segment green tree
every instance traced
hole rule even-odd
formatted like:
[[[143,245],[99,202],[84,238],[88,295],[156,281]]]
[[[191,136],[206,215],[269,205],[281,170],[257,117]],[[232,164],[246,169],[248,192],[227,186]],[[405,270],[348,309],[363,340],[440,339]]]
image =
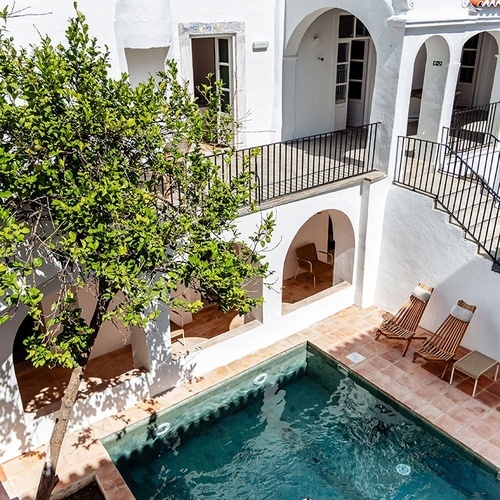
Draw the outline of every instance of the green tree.
[[[41,322],[40,302],[44,296],[36,277],[50,267],[62,285],[48,321],[27,342],[28,359],[35,365],[60,365],[73,369],[48,449],[37,498],[48,498],[57,482],[56,467],[64,434],[91,349],[103,322],[111,319],[143,327],[160,313],[151,304],[169,303],[171,294],[181,284],[194,288],[224,310],[235,309],[242,315],[262,302],[248,294],[245,284],[268,276],[268,267],[257,252],[269,242],[273,226],[272,218],[263,219],[248,245],[239,245],[235,221],[242,206],[247,206],[253,178],[248,170],[228,182],[223,182],[212,160],[203,153],[202,144],[207,141],[229,144],[235,126],[229,114],[220,112],[220,86],[203,88],[208,106],[203,114],[183,84],[179,82],[175,65],[170,63],[166,72],[133,88],[125,75],[118,79],[108,78],[109,56],[89,35],[84,16],[77,11],[66,31],[66,43],[56,45],[46,36],[30,49],[18,49],[6,30],[0,30],[0,126],[2,137],[0,157],[0,297],[9,308],[0,318],[0,322],[7,321],[20,304],[25,304],[36,321]],[[90,321],[85,322],[75,299],[78,289],[91,286],[97,300]],[[202,304],[182,304],[196,311]]]

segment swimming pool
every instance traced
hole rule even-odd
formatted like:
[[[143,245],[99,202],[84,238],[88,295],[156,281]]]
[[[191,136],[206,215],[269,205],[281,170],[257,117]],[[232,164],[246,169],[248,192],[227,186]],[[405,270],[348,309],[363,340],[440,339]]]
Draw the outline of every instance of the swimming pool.
[[[137,499],[192,499],[213,497],[219,499],[313,499],[421,499],[500,498],[500,483],[492,470],[403,409],[330,358],[311,346],[305,345],[292,349],[166,411],[108,437],[102,442]]]

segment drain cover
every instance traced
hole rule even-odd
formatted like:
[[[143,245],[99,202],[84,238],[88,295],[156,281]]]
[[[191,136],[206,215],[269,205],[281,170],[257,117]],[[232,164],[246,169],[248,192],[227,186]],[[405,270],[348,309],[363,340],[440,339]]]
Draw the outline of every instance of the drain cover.
[[[356,352],[354,352],[350,354],[345,357],[350,360],[356,364],[366,359],[365,357],[360,354]]]
[[[410,474],[411,472],[411,468],[409,465],[400,463],[396,467],[396,471],[401,475],[405,476]]]

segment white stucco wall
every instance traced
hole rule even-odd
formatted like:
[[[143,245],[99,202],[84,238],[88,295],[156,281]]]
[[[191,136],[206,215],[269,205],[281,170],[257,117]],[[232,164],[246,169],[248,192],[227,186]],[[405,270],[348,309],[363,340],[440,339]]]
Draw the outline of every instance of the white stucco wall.
[[[15,0],[16,11],[27,9],[22,12],[23,16],[12,18],[7,21],[7,26],[19,46],[26,47],[39,41],[41,35],[48,35],[54,43],[64,42],[65,38],[65,32],[70,18],[74,17],[75,13],[72,0],[49,0],[42,2],[33,2],[29,0]],[[91,36],[98,37],[101,47],[107,46],[109,50],[112,64],[110,75],[117,76],[125,70],[124,59],[120,57],[116,41],[114,25],[116,0],[89,0],[79,4],[79,9],[86,16]],[[118,63],[122,59],[122,66]],[[6,4],[12,5],[11,1]]]
[[[420,21],[435,20],[439,19],[446,20],[461,20],[473,18],[477,16],[477,11],[462,0],[444,0],[437,2],[433,0],[393,0],[393,4],[406,4],[411,6],[407,12],[408,19],[415,22]]]
[[[500,27],[499,23],[454,0],[374,0],[366,3],[347,0],[274,0],[198,2],[156,0],[143,4],[129,0],[88,0],[79,7],[86,14],[91,31],[110,52],[112,77],[133,68],[133,84],[159,65],[164,53],[178,62],[184,79],[192,78],[190,36],[234,35],[234,57],[237,88],[237,117],[243,120],[244,128],[237,139],[242,146],[278,141],[282,133],[287,137],[305,135],[331,128],[333,46],[332,9],[341,9],[356,15],[369,29],[376,52],[376,67],[370,121],[379,122],[377,168],[391,172],[394,162],[396,135],[405,134],[412,82],[424,84],[422,57],[413,65],[421,46],[438,31],[450,63],[434,76],[441,78],[439,104],[426,115],[437,131],[450,117],[462,45],[474,32]],[[398,309],[419,280],[436,286],[421,325],[435,330],[459,298],[478,306],[463,344],[500,358],[500,311],[497,305],[500,275],[491,272],[491,261],[475,254],[475,246],[463,240],[459,229],[448,224],[446,215],[432,210],[432,200],[391,186],[390,180],[369,182],[278,206],[272,210],[278,223],[266,256],[274,273],[263,291],[265,301],[261,313],[261,323],[174,362],[171,357],[167,309],[146,334],[134,332],[132,339],[134,354],[150,372],[85,402],[75,410],[85,424],[168,388],[191,376],[195,377],[290,335],[354,303],[363,307],[374,303],[393,312]],[[350,223],[335,227],[336,234],[349,226],[356,245],[336,248],[350,257],[344,267],[351,265],[352,285],[286,314],[282,314],[281,282],[292,273],[284,261],[301,227],[316,213],[341,212]],[[53,417],[35,419],[24,414],[17,388],[11,353],[13,338],[22,319],[22,314],[0,328],[0,379],[0,455],[4,460],[47,440]],[[54,41],[62,41],[68,18],[73,14],[73,0],[48,0],[41,6],[27,0],[16,0],[17,9],[31,6],[30,12],[48,15],[11,19],[7,25],[21,46],[38,41],[39,33],[48,33]],[[237,221],[243,238],[247,237],[259,222],[260,214],[250,214]],[[253,42],[267,42],[267,50],[253,51]],[[500,96],[500,82],[495,82],[493,96]],[[114,348],[110,345],[99,345],[100,353]],[[322,40],[318,46],[311,43],[318,34]],[[47,292],[53,290],[54,284],[48,284]]]
[[[373,43],[372,62],[376,59],[375,76],[373,89],[368,89],[368,97],[371,91],[370,115],[365,117],[365,123],[380,122],[376,158],[377,167],[382,170],[386,170],[392,159],[394,117],[397,109],[402,109],[396,100],[401,72],[408,72],[408,86],[411,86],[412,64],[402,58],[403,37],[405,32],[405,18],[395,18],[391,2],[380,0],[368,2],[352,2],[345,0],[313,0],[309,2],[303,2],[299,0],[289,0],[286,5],[285,26],[285,48],[283,66],[283,134],[286,139],[308,134],[308,126],[314,131],[325,131],[329,124],[332,130],[334,122],[332,114],[334,97],[335,63],[329,51],[337,36],[332,26],[327,30],[330,13],[343,11],[353,14],[367,27]],[[320,47],[312,47],[312,40],[316,34],[322,32]],[[317,57],[323,57],[323,51],[320,56],[318,50],[323,50],[324,44],[324,61],[319,64]],[[304,91],[309,87],[311,93],[304,98]],[[329,68],[329,78],[325,81],[327,70],[324,68]],[[401,105],[408,107],[408,101]],[[318,103],[323,100],[323,107]]]
[[[133,335],[132,344],[137,357],[143,359],[149,372],[133,378],[122,385],[110,388],[83,401],[77,406],[73,426],[85,425],[134,404],[140,400],[162,392],[191,377],[198,376],[273,343],[353,304],[358,296],[363,294],[363,268],[377,269],[378,249],[370,246],[379,244],[377,238],[367,237],[367,244],[359,241],[360,235],[366,235],[367,212],[370,208],[370,189],[357,185],[290,203],[280,205],[272,210],[277,222],[272,241],[264,252],[274,274],[268,280],[269,287],[262,288],[265,301],[262,310],[262,322],[255,325],[245,325],[237,335],[229,334],[224,342],[218,342],[177,360],[171,358],[167,309],[162,314],[160,319],[147,330],[147,335]],[[326,213],[339,210],[349,220],[355,243],[353,259],[354,264],[352,285],[318,299],[310,304],[286,314],[282,313],[281,286],[286,256],[295,236],[306,222],[320,212]],[[3,383],[0,392],[1,403],[0,408],[0,456],[7,459],[42,443],[49,437],[54,415],[35,418],[24,413],[17,388],[10,347],[6,341],[0,344],[1,379],[10,383]],[[254,213],[242,217],[237,221],[243,242],[254,231],[261,219],[261,213]],[[9,332],[11,341],[19,323],[15,320],[0,326],[0,336]],[[335,227],[337,240],[341,241],[343,228],[339,225]],[[374,283],[367,283],[366,289],[370,290]]]
[[[383,237],[375,303],[379,306],[394,313],[405,302],[414,286],[421,282],[434,286],[435,290],[421,321],[423,327],[433,331],[439,326],[460,298],[478,307],[462,343],[466,348],[479,350],[500,360],[500,309],[497,304],[500,291],[500,274],[491,271],[492,261],[476,253],[476,245],[463,239],[461,229],[448,223],[448,215],[433,209],[432,199],[393,186],[389,192],[386,206]]]
[[[351,305],[355,302],[356,284],[319,299],[308,305],[286,314],[282,313],[281,285],[283,280],[284,265],[289,249],[302,226],[319,212],[327,212],[331,210],[340,210],[348,217],[355,235],[354,261],[357,262],[363,195],[360,185],[281,205],[272,210],[277,222],[272,241],[264,252],[267,261],[274,272],[268,281],[271,287],[264,287],[263,324],[246,332],[222,342],[194,353],[185,363],[190,366],[189,372],[194,376],[198,376],[215,368],[275,342]],[[257,213],[244,216],[237,221],[243,240],[252,233],[259,222],[261,215]],[[357,267],[355,267],[353,283],[357,280]],[[376,267],[376,262],[369,263]]]
[[[242,122],[243,128],[238,135],[238,145],[243,146],[250,146],[278,141],[281,134],[281,76],[283,9],[283,0],[245,2],[241,0],[235,1],[228,0],[215,2],[186,2],[182,0],[171,0],[172,21],[174,26],[171,51],[168,56],[179,62],[181,73],[185,79],[192,81],[192,55],[189,39],[192,35],[214,36],[222,34],[236,34],[234,61],[236,76],[236,118]],[[253,42],[265,42],[269,45],[265,51],[253,51]]]
[[[281,69],[284,7],[284,0],[258,0],[251,2],[225,0],[216,2],[186,2],[182,0],[149,0],[147,5],[129,0],[89,0],[80,4],[79,8],[86,16],[91,35],[96,37],[102,47],[107,46],[111,61],[110,76],[117,77],[123,72],[133,72],[132,80],[134,84],[142,77],[158,70],[158,57],[165,55],[179,63],[182,79],[192,80],[192,63],[189,36],[182,38],[182,26],[196,24],[199,34],[210,36],[236,33],[230,25],[243,25],[235,46],[234,58],[236,78],[237,119],[242,122],[243,127],[238,136],[238,145],[249,146],[277,141],[281,136]],[[73,0],[48,0],[41,5],[25,0],[16,0],[16,10],[27,8],[26,13],[31,15],[9,19],[8,26],[19,46],[27,47],[40,39],[40,35],[48,34],[54,42],[63,41],[69,18],[74,16]],[[267,42],[267,50],[253,50],[253,42]]]

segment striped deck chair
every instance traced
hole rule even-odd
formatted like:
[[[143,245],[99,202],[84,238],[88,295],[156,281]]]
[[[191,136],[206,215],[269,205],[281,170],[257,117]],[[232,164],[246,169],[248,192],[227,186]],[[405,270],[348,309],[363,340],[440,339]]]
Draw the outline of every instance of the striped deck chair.
[[[425,339],[428,337],[415,336],[416,330],[430,298],[434,288],[426,285],[420,282],[419,285],[413,289],[412,293],[407,301],[392,318],[383,321],[377,329],[375,340],[379,340],[380,334],[390,339],[406,340],[406,345],[401,355],[405,356],[410,344],[413,339]]]
[[[450,313],[435,333],[423,343],[420,349],[414,353],[413,361],[420,357],[428,361],[441,361],[446,363],[444,370],[441,376],[443,378],[448,368],[455,360],[455,354],[474,314],[476,306],[470,305],[460,299],[457,304],[452,309]]]

